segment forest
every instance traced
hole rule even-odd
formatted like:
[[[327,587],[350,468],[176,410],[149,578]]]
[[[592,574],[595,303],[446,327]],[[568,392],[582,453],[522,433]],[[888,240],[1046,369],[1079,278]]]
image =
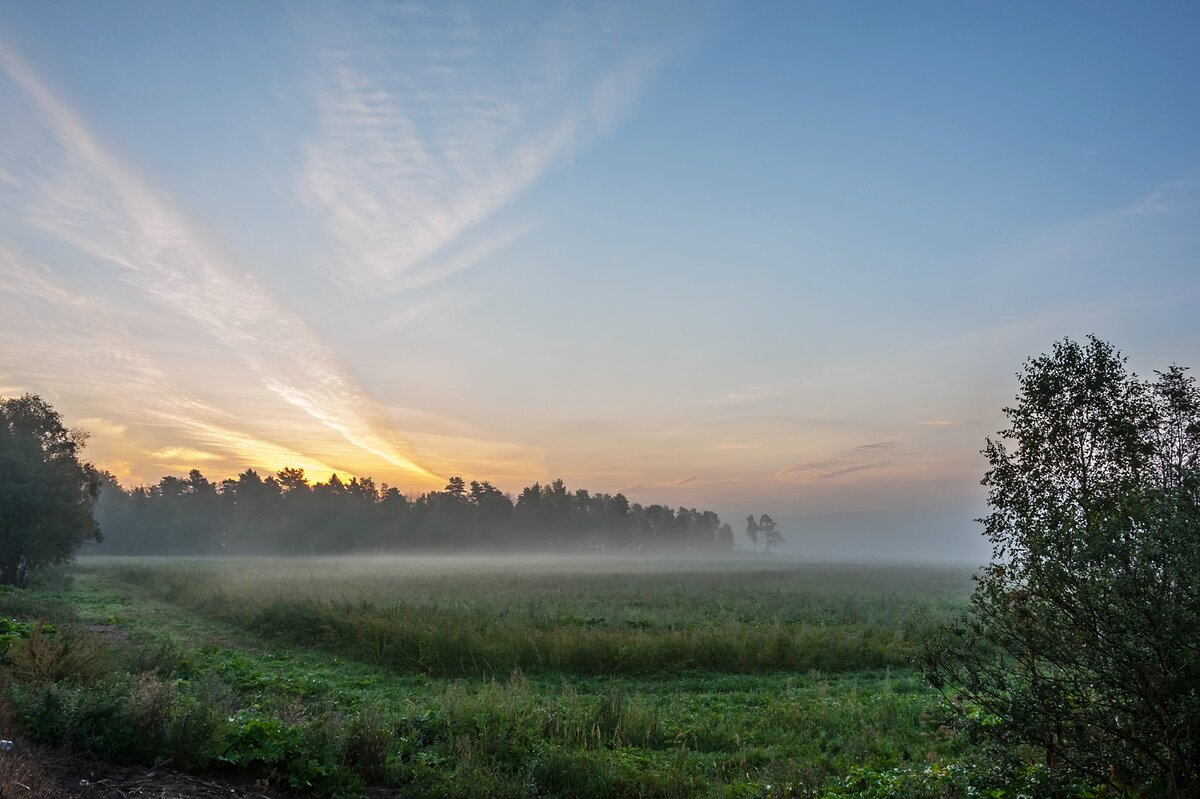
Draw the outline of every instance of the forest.
[[[334,473],[326,482],[310,482],[302,469],[285,468],[265,478],[250,468],[233,478],[214,483],[194,468],[186,477],[165,476],[157,484],[124,489],[112,474],[104,474],[95,513],[104,540],[88,552],[127,555],[310,555],[450,551],[615,551],[723,552],[735,548],[734,530],[713,511],[632,503],[623,494],[591,493],[585,489],[569,490],[562,480],[524,487],[515,500],[490,483],[451,477],[443,490],[411,496],[369,477],[344,480]],[[770,549],[784,542],[776,524],[768,515],[747,518],[746,533],[751,547]]]

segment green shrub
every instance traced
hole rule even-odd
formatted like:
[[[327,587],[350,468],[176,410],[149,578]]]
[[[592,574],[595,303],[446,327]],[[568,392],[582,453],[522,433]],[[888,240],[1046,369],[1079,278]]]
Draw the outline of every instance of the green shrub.
[[[47,683],[28,687],[14,686],[10,689],[10,698],[25,728],[39,740],[49,745],[64,745],[108,762],[123,764],[155,759],[162,754],[162,738],[159,730],[144,730],[134,714],[130,699],[132,687],[127,680],[115,679],[104,683],[85,686],[62,683]]]
[[[19,633],[9,641],[6,655],[7,665],[13,676],[18,682],[36,685],[44,685],[65,680],[86,681],[95,679],[109,672],[112,666],[108,651],[93,638],[64,630],[57,630],[39,621],[24,636]]]
[[[263,718],[241,713],[234,721],[234,727],[219,758],[224,763],[259,773],[265,772],[273,780],[293,789],[331,797],[361,795],[363,787],[361,779],[340,762],[339,735],[331,735],[327,720],[298,725],[287,725],[274,718]]]

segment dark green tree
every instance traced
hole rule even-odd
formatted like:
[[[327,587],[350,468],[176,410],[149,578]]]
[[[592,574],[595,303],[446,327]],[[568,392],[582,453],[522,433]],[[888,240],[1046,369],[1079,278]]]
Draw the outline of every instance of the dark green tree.
[[[103,551],[116,554],[126,554],[137,553],[144,549],[144,543],[132,537],[140,532],[138,500],[145,496],[125,491],[120,485],[115,475],[107,471],[98,470],[100,489],[92,512],[99,527],[105,531]]]
[[[748,515],[746,521],[745,535],[749,538],[755,551],[757,551],[757,547],[759,539],[759,526],[757,521],[753,515]]]
[[[769,553],[772,547],[781,545],[786,542],[778,529],[777,523],[768,514],[763,514],[757,522],[758,533],[763,537],[765,551]]]
[[[446,490],[406,496],[395,487],[377,486],[370,476],[344,479],[334,474],[325,482],[310,482],[302,469],[288,467],[265,479],[252,469],[216,485],[195,469],[184,478],[168,475],[153,485],[123,489],[112,475],[102,474],[102,491],[95,513],[108,532],[102,551],[113,554],[335,554],[430,549],[468,549],[511,550],[550,547],[579,550],[642,549],[650,550],[732,548],[732,530],[725,531],[716,512],[631,503],[623,494],[592,493],[581,488],[570,492],[562,480],[527,486],[515,500],[488,481],[450,479]]]
[[[215,554],[221,551],[223,542],[222,525],[222,511],[216,485],[210,481],[197,469],[192,469],[184,481],[186,488],[184,506],[188,515],[188,539],[185,543],[185,551],[202,554]]]
[[[97,469],[79,458],[86,434],[65,428],[60,414],[38,396],[27,394],[20,398],[0,399],[0,583],[24,587],[37,569],[71,560],[85,540],[101,540],[100,530],[93,517],[93,506],[100,490],[101,479]]]
[[[927,650],[924,668],[935,685],[958,697],[961,709],[980,708],[999,722],[979,728],[1009,749],[1014,741],[1038,748],[1049,765],[1141,795],[1200,796],[1200,603],[1200,391],[1183,370],[1173,366],[1154,381],[1140,381],[1110,345],[1093,337],[1082,344],[1067,340],[1025,364],[1015,405],[1005,410],[1010,425],[983,449],[991,467],[984,477],[991,512],[981,520],[993,548],[993,562],[980,573],[968,612]]]
[[[466,495],[466,485],[462,477],[457,476],[452,476],[449,480],[444,492],[457,500],[465,499]]]
[[[316,553],[319,526],[324,520],[317,516],[313,488],[303,468],[286,467],[276,472],[276,479],[279,485],[281,498],[280,505],[283,518],[287,520],[286,528],[279,543],[281,548],[292,553],[302,552],[312,555]]]

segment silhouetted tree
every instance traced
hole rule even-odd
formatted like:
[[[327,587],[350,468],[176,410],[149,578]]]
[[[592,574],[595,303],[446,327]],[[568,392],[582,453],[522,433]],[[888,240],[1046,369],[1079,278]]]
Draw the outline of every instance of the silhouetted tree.
[[[978,578],[968,613],[926,651],[926,672],[935,685],[959,696],[959,708],[987,711],[996,721],[977,730],[1003,744],[1021,742],[1044,749],[1048,763],[1119,788],[1121,795],[1200,796],[1200,652],[1200,390],[1175,366],[1146,383],[1126,371],[1125,360],[1108,344],[1093,337],[1083,344],[1065,340],[1024,366],[1015,405],[1004,410],[1010,425],[983,449],[991,467],[983,479],[991,512],[981,520],[995,557]]]
[[[70,560],[85,541],[102,539],[92,511],[101,486],[101,476],[92,465],[78,459],[86,437],[83,432],[66,429],[60,416],[47,402],[35,395],[27,394],[19,398],[0,399],[0,583],[25,587],[36,569]]]
[[[757,525],[759,534],[763,537],[765,551],[769,553],[772,547],[782,545],[785,541],[781,533],[778,531],[777,524],[769,515],[763,514],[760,518]]]
[[[106,531],[104,543],[105,550],[117,554],[131,554],[143,551],[143,547],[129,538],[131,532],[140,529],[134,507],[134,492],[127,492],[122,489],[115,475],[103,470],[98,470],[99,489],[96,501],[93,507],[93,515],[100,529]]]
[[[310,483],[302,469],[286,468],[263,480],[253,469],[215,486],[196,469],[184,478],[165,476],[157,485],[124,491],[111,476],[105,483],[101,511],[117,528],[107,552],[124,554],[266,553],[318,555],[360,551],[384,552],[405,550],[478,548],[507,550],[540,547],[599,549],[630,547],[659,550],[729,548],[729,539],[720,540],[722,524],[715,512],[633,504],[622,494],[593,494],[581,488],[570,492],[562,480],[524,487],[516,501],[489,482],[451,477],[445,490],[408,497],[392,486],[377,487],[370,477],[351,477],[348,482],[334,474],[325,482]]]
[[[308,479],[303,468],[286,467],[275,473],[281,495],[280,507],[286,521],[278,543],[284,551],[315,554],[317,549],[317,539],[320,522],[313,493],[313,488]]]
[[[550,523],[550,510],[544,502],[540,483],[535,483],[522,490],[516,502],[514,512],[514,527],[520,537],[519,544],[525,546],[545,543],[545,533]]]
[[[750,539],[753,548],[756,552],[759,538],[759,526],[757,521],[753,515],[748,515],[746,521],[745,535]]]
[[[219,552],[223,545],[221,509],[216,485],[206,479],[198,469],[192,469],[184,481],[185,487],[184,506],[187,520],[185,550],[195,553],[212,554]]]
[[[230,549],[237,552],[253,552],[270,551],[274,546],[280,518],[282,492],[280,485],[272,476],[264,480],[254,469],[247,469],[234,481],[224,481],[222,493],[226,500],[232,500],[235,523],[230,534]]]
[[[408,498],[395,487],[390,487],[385,484],[382,489],[379,507],[380,511],[380,538],[386,551],[395,551],[411,545],[412,525],[412,506]]]
[[[463,478],[456,476],[450,478],[444,492],[455,499],[461,499],[465,498],[466,490],[466,486]]]

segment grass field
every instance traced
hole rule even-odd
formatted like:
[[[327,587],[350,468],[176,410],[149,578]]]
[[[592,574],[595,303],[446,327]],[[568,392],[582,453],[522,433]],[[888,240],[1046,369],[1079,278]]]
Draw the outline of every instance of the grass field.
[[[394,788],[400,796],[522,797],[717,796],[953,796],[956,764],[971,754],[971,744],[945,726],[942,700],[915,674],[912,659],[926,636],[962,605],[971,588],[968,569],[805,565],[779,559],[692,563],[428,558],[369,560],[204,560],[88,559],[39,588],[3,596],[6,613],[21,618],[44,617],[84,638],[58,633],[58,659],[78,660],[55,679],[29,674],[30,640],[14,643],[7,695],[13,711],[34,734],[113,760],[166,760],[197,769],[241,771],[314,794],[357,795],[367,785]]]
[[[754,562],[673,564],[668,562],[475,560],[430,559],[307,561],[289,560],[111,563],[91,567],[148,590],[153,595],[277,641],[323,649],[400,672],[455,677],[506,677],[517,669],[527,674],[636,675],[700,670],[723,673],[761,673],[906,668],[924,636],[961,603],[969,584],[961,570],[819,567]]]

